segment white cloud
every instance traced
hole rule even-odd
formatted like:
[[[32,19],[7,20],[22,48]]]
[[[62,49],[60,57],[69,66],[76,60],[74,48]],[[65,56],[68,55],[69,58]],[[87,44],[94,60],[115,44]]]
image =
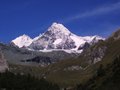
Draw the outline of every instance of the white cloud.
[[[66,23],[76,20],[83,18],[94,16],[99,15],[101,15],[112,12],[112,11],[119,10],[120,8],[120,2],[119,2],[105,6],[100,7],[96,9],[90,10],[83,13],[80,13],[71,17],[69,17],[63,20],[63,21],[61,22]]]

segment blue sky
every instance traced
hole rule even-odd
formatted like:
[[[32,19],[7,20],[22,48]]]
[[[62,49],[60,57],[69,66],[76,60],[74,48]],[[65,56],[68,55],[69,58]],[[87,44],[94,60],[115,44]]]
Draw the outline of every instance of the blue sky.
[[[63,24],[72,32],[76,34],[81,36],[92,35],[99,35],[104,37],[108,37],[113,31],[117,30],[120,26],[120,0],[0,0],[0,41],[3,42],[7,43],[11,41],[13,39],[19,36],[19,35],[26,34],[33,38],[33,37],[37,36],[47,30],[48,27],[54,22],[58,22]]]

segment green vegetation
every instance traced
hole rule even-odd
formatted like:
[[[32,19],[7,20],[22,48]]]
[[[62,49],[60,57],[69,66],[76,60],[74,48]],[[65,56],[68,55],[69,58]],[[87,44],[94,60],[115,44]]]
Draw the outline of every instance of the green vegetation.
[[[59,87],[55,84],[53,84],[49,82],[42,78],[43,79],[38,79],[34,77],[33,77],[30,75],[15,74],[10,72],[4,72],[6,73],[1,73],[0,76],[0,90],[59,90]]]
[[[102,64],[101,66],[100,64],[99,69],[98,67],[96,74],[92,77],[94,78],[89,79],[89,81],[85,84],[81,84],[77,85],[77,90],[120,90],[120,56],[118,57],[116,57],[111,64],[107,65],[106,69],[105,67],[104,69]]]

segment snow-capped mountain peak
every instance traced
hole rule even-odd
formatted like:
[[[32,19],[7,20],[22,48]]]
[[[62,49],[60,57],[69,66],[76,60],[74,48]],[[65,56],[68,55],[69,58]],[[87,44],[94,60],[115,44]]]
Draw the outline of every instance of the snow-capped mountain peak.
[[[38,36],[38,38],[32,42],[32,44],[28,47],[34,50],[50,50],[57,49],[61,50],[59,49],[64,50],[78,50],[79,47],[83,46],[86,42],[91,43],[94,41],[95,42],[96,42],[100,39],[102,39],[101,37],[97,36],[88,36],[84,37],[78,36],[70,32],[64,25],[57,23],[53,23],[48,29],[47,31],[40,36]]]
[[[71,32],[63,25],[59,23],[54,22],[51,26],[51,27],[48,28],[48,31],[50,31],[54,33],[63,33],[67,35],[69,35]]]
[[[53,23],[47,30],[45,33],[41,34],[33,39],[32,39],[28,36],[27,35],[23,35],[19,37],[12,41],[14,44],[21,48],[21,47],[25,46],[26,47],[30,50],[75,50],[75,51],[79,50],[83,51],[81,49],[79,49],[85,45],[85,43],[93,44],[102,39],[103,40],[105,40],[101,37],[96,35],[94,36],[89,36],[81,37],[83,36],[78,36],[72,33],[63,25],[59,23]]]
[[[32,42],[33,40],[27,35],[23,34],[23,35],[16,38],[17,39],[12,40],[12,43],[19,47],[20,48],[25,46],[25,47],[29,46]]]

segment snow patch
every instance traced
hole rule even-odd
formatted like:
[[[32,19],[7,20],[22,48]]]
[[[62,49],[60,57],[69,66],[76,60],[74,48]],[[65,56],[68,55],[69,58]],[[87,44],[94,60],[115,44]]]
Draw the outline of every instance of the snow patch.
[[[61,41],[62,43],[62,39],[59,39],[55,40],[56,41],[52,44],[56,45],[60,43]]]
[[[75,45],[78,47],[75,48],[76,50],[82,45],[86,42],[83,38],[75,35],[71,35],[70,37],[72,38],[75,43]]]
[[[83,50],[71,50],[59,49],[52,49],[50,50],[39,50],[39,52],[48,52],[59,51],[63,51],[67,53],[82,53]],[[34,50],[33,49],[33,51],[34,51]]]

